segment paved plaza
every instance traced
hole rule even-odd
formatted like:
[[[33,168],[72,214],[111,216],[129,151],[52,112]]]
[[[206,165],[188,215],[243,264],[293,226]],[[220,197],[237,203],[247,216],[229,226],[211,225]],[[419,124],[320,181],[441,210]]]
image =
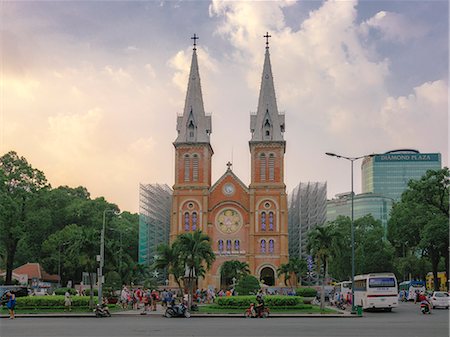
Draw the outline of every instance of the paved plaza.
[[[362,318],[318,318],[300,317],[257,319],[248,319],[237,317],[204,318],[200,317],[167,319],[159,315],[151,315],[143,316],[131,314],[127,315],[117,315],[110,318],[97,319],[92,317],[38,318],[17,318],[16,320],[0,319],[0,333],[2,337],[100,337],[165,336],[203,336],[226,337],[233,336],[251,337],[274,336],[297,336],[306,337],[341,336],[346,337],[350,336],[417,337],[429,336],[436,337],[447,337],[449,333],[449,311],[444,309],[435,309],[432,315],[421,315],[418,306],[411,303],[401,303],[399,308],[390,313],[384,312],[365,312]]]

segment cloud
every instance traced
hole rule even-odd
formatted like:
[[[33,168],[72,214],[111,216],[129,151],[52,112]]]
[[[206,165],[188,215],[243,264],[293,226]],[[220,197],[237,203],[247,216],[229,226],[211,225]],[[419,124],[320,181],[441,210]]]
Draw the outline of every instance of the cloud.
[[[378,31],[382,34],[382,38],[389,41],[398,41],[404,43],[412,39],[423,37],[428,31],[425,25],[418,21],[412,22],[405,16],[399,13],[384,11],[380,11],[369,19],[361,24],[361,32],[366,35],[372,30]]]

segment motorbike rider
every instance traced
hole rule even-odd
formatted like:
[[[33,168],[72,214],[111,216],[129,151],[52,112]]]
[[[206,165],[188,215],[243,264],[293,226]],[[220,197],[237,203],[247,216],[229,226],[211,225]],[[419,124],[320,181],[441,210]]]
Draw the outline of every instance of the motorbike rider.
[[[256,298],[257,302],[257,304],[255,308],[256,316],[260,316],[261,314],[264,310],[264,297],[261,289],[260,289],[257,294]]]
[[[418,296],[418,302],[421,304],[426,304],[428,307],[429,312],[431,312],[431,305],[427,297],[424,292],[421,292]]]

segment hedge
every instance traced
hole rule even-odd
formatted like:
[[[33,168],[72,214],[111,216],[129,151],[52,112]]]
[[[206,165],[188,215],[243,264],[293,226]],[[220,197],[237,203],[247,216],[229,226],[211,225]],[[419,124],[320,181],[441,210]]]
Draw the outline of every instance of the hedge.
[[[77,294],[77,293],[76,289],[72,288],[58,288],[54,290],[55,295],[65,295],[66,291],[70,291],[69,292],[72,296]]]
[[[229,308],[233,307],[238,308],[242,308],[249,307],[251,303],[256,303],[256,296],[232,296],[228,297],[220,297],[216,298],[216,303],[221,307],[225,307]],[[265,305],[272,307],[294,307],[303,304],[302,298],[298,296],[286,296],[275,295],[271,296],[265,296],[264,299]]]
[[[297,288],[296,290],[296,294],[297,296],[308,297],[315,297],[317,294],[317,290],[313,288],[309,287],[303,287],[301,288]]]
[[[32,296],[20,297],[16,298],[16,307],[21,309],[30,308],[36,309],[39,308],[51,308],[64,307],[64,296],[58,295],[52,296]],[[89,303],[90,297],[86,296],[73,296],[72,299],[72,307],[89,308]],[[97,303],[97,297],[94,297],[94,304]]]

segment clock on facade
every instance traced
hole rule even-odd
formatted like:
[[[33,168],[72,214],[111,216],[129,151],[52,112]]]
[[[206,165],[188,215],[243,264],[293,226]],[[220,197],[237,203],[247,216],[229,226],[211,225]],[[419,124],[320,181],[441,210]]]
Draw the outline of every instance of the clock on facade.
[[[223,191],[225,195],[232,195],[234,193],[235,189],[234,185],[230,183],[228,183],[223,186]]]
[[[217,228],[222,232],[227,234],[231,234],[237,232],[240,228],[242,225],[242,218],[239,212],[235,210],[231,209],[224,209],[219,213],[217,217],[216,224]]]

